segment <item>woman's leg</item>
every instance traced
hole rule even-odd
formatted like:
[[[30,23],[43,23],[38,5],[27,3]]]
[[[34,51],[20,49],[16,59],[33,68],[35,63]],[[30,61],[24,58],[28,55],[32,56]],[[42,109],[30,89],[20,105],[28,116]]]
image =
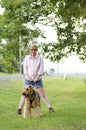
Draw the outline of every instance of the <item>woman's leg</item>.
[[[22,94],[19,105],[17,112],[17,114],[21,114],[21,111],[24,105],[25,101],[25,98]]]
[[[43,87],[39,87],[41,88],[38,88],[38,91],[41,97],[48,108],[50,112],[54,112],[53,108],[51,107],[50,103],[45,94]]]
[[[17,108],[22,109],[23,108],[25,101],[25,97],[22,95],[20,100],[19,107]]]

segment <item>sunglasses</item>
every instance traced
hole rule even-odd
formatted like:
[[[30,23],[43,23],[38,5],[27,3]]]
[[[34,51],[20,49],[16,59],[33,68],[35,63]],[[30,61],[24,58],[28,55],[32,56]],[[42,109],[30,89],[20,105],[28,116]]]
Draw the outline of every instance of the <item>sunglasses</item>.
[[[37,49],[31,49],[31,51],[37,51]]]

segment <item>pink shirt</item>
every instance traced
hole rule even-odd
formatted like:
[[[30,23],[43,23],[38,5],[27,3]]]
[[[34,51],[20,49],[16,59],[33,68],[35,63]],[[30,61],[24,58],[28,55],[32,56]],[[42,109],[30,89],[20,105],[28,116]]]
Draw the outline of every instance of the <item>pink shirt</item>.
[[[24,74],[26,77],[27,79],[28,74],[33,80],[37,75],[38,73],[40,75],[39,80],[41,78],[41,74],[42,76],[44,72],[44,67],[43,58],[41,56],[37,55],[33,58],[29,55],[27,55],[24,60],[23,68]]]

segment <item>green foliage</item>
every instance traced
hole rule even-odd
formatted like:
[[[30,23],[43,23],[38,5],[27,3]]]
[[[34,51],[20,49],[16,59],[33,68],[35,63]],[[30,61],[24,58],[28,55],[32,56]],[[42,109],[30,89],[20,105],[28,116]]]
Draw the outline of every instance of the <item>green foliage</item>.
[[[8,0],[10,1],[5,0],[1,0],[0,3],[3,8],[5,8],[3,15],[0,15],[0,48],[1,52],[3,52],[9,55],[6,51],[9,49],[10,56],[12,54],[15,61],[14,61],[6,59],[5,54],[1,54],[6,61],[8,60],[9,64],[16,61],[17,66],[19,63],[19,52],[18,54],[19,48],[19,36],[21,36],[22,40],[22,60],[27,51],[28,44],[29,42],[34,40],[34,38],[38,38],[40,36],[45,37],[43,33],[40,29],[40,28],[36,26],[38,22],[38,24],[46,25],[54,27],[57,33],[57,40],[55,43],[51,43],[47,44],[46,43],[42,43],[41,47],[43,50],[41,53],[52,61],[58,61],[65,56],[69,56],[71,53],[75,53],[81,56],[80,57],[84,62],[86,59],[86,32],[86,23],[82,22],[86,19],[86,0],[37,0],[38,1],[32,0]],[[6,42],[6,43],[3,48],[3,46],[1,42],[3,38]],[[28,27],[27,24],[31,24],[32,28]],[[14,66],[16,65],[13,65],[16,71],[19,69]],[[10,49],[6,46],[9,46],[10,44]],[[78,29],[76,28],[80,28],[80,30]]]
[[[66,0],[57,1],[53,0],[55,1],[50,1],[55,5],[54,10],[55,17],[54,15],[53,25],[55,29],[57,32],[57,42],[48,44],[45,43],[44,45],[42,42],[43,50],[44,48],[43,54],[44,54],[46,58],[48,58],[52,61],[56,61],[58,62],[61,58],[66,57],[74,53],[78,54],[83,61],[84,63],[86,60],[86,37],[86,21],[85,23],[82,21],[86,20],[86,9],[85,11],[86,5],[86,1],[84,0],[76,0],[72,1]],[[82,16],[82,20],[81,18]],[[78,27],[78,31],[77,29]]]
[[[84,82],[75,80],[75,76],[74,79],[68,78],[67,80],[63,80],[61,77],[51,78],[48,77],[43,79],[45,88],[45,91],[50,102],[54,108],[55,110],[55,112],[50,114],[47,108],[42,100],[41,101],[41,110],[42,116],[39,118],[30,118],[26,120],[25,119],[24,120],[22,115],[17,115],[16,113],[17,107],[18,107],[21,95],[21,91],[23,83],[23,80],[10,80],[2,82],[0,81],[1,86],[0,89],[0,130],[34,130],[78,130],[85,130],[86,126],[86,115],[85,117],[86,109],[86,85]]]

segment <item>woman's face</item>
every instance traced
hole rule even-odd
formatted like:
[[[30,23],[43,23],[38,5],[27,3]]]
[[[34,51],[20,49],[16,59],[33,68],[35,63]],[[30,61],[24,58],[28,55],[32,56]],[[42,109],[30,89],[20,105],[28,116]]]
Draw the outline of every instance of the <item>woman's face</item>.
[[[30,55],[33,57],[35,57],[37,53],[37,48],[33,46],[30,48]]]

